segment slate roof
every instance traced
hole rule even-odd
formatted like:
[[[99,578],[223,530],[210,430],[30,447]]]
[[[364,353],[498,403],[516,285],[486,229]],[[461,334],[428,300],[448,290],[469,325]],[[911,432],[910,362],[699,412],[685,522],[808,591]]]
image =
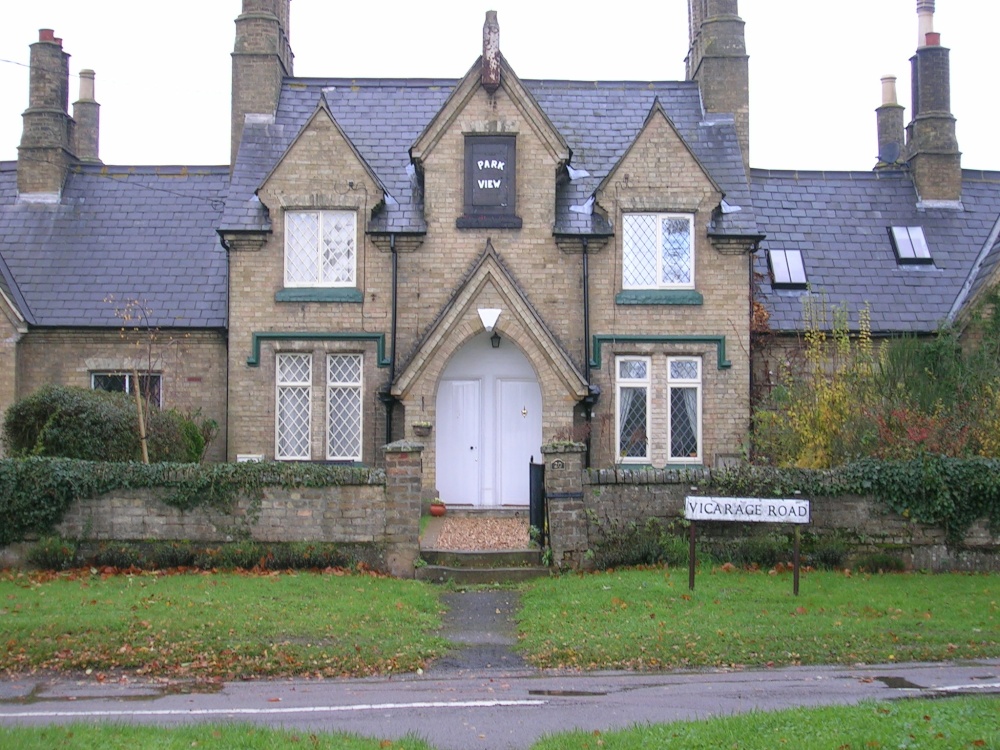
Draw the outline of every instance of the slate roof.
[[[916,192],[908,172],[901,170],[873,172],[808,172],[751,170],[753,201],[760,226],[766,234],[762,249],[801,250],[810,287],[808,291],[776,290],[771,287],[765,252],[757,255],[754,269],[764,279],[760,284],[761,299],[771,312],[770,325],[774,331],[803,331],[803,298],[814,294],[828,306],[847,303],[852,328],[857,329],[857,310],[868,303],[873,333],[934,331],[946,319],[990,237],[1000,212],[1000,173],[963,170],[962,211],[937,208],[918,209]],[[934,265],[899,265],[887,229],[892,226],[922,226]]]
[[[227,321],[227,261],[216,232],[229,179],[227,167],[130,167],[80,166],[69,173],[60,204],[16,202],[16,163],[0,163],[0,273],[26,321],[36,326],[117,327],[122,325],[109,298],[141,300],[151,313],[150,326],[189,328],[225,328]]]
[[[421,189],[409,160],[409,148],[459,84],[456,79],[285,79],[274,121],[251,118],[246,123],[222,224],[225,231],[252,231],[270,228],[268,214],[253,194],[324,99],[334,118],[388,190],[392,200],[373,220],[369,228],[378,231],[424,231]],[[732,118],[703,119],[698,85],[690,82],[589,82],[521,80],[573,150],[571,166],[588,171],[589,176],[558,183],[556,229],[560,233],[606,233],[611,229],[601,220],[580,209],[632,143],[657,99],[708,171],[727,194],[727,201],[744,209],[726,217],[728,230],[755,233],[756,225]]]

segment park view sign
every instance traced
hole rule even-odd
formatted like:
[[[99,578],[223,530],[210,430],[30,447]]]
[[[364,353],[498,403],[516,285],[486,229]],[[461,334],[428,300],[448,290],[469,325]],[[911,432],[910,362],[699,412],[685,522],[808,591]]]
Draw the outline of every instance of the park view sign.
[[[810,524],[810,505],[808,500],[714,497],[702,497],[688,496],[685,501],[685,519],[691,520]]]

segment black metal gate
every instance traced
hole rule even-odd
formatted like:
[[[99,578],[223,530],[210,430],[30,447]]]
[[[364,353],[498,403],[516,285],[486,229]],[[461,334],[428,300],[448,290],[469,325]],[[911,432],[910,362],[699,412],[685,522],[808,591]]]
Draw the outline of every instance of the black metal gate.
[[[544,463],[538,464],[534,463],[532,455],[529,465],[529,524],[536,531],[538,544],[543,549],[547,544],[548,528],[546,502],[544,485],[545,467]]]

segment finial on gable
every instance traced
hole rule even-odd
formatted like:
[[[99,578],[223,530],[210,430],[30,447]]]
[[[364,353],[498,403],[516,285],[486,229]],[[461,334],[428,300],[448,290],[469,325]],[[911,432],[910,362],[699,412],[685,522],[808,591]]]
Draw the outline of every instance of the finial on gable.
[[[497,19],[497,11],[487,11],[483,31],[482,76],[482,85],[491,95],[500,87],[501,73],[499,37],[499,27]]]

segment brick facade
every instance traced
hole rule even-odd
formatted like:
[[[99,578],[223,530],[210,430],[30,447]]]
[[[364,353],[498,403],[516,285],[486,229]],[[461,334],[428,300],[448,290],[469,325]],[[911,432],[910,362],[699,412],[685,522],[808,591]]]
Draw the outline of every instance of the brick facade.
[[[26,335],[17,346],[17,398],[23,398],[47,383],[90,388],[92,372],[129,372],[134,365],[140,370],[161,373],[163,407],[191,413],[199,412],[201,417],[215,420],[219,426],[219,437],[208,447],[208,460],[223,460],[226,454],[225,436],[228,415],[225,402],[226,384],[226,342],[222,333],[158,331],[152,344],[149,334],[112,331],[35,330]]]

